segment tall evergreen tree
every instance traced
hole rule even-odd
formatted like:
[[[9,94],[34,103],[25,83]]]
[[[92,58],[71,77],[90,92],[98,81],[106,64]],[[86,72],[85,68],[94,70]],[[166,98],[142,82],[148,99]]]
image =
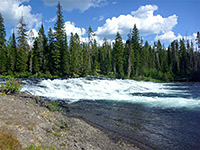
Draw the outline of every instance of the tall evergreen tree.
[[[6,34],[6,32],[4,24],[4,20],[0,12],[0,73],[5,72],[6,70],[6,61],[7,63],[6,54],[6,49],[5,45],[6,39],[5,40]]]
[[[76,33],[75,33],[74,37],[75,47],[74,48],[76,49],[73,49],[77,52],[75,54],[77,55],[73,57],[76,59],[73,59],[77,61],[76,64],[77,65],[76,68],[77,66],[76,74],[81,74],[82,68],[82,64],[84,60],[82,58],[82,54],[83,56],[81,48],[80,39],[79,35]]]
[[[70,73],[73,77],[76,72],[77,74],[77,60],[78,62],[77,58],[78,60],[77,56],[77,52],[76,48],[75,37],[73,33],[71,33],[69,46],[70,56]]]
[[[1,13],[0,14],[0,50],[2,48],[6,41],[5,36],[6,38],[6,32],[4,24],[4,20]]]
[[[127,66],[126,65],[127,68],[127,76],[129,79],[132,71],[133,60],[134,62],[133,58],[134,60],[134,54],[133,50],[132,45],[131,33],[128,34],[128,38],[127,45],[128,43],[127,47],[127,51],[128,49],[127,54],[128,58],[127,61],[128,59]]]
[[[27,68],[28,58],[29,47],[27,41],[27,36],[26,23],[24,21],[23,15],[20,19],[18,27],[17,26],[18,31],[18,35],[17,39],[18,43],[18,48],[16,60],[16,68],[17,72],[21,72],[21,73],[25,71],[27,71],[28,67]]]
[[[115,42],[113,48],[114,65],[114,70],[116,70],[116,74],[118,78],[122,78],[124,77],[123,62],[124,47],[123,46],[122,38],[119,32],[118,31],[115,39]]]
[[[52,60],[56,59],[53,57],[57,57],[55,55],[56,50],[55,52],[55,38],[53,32],[51,28],[49,28],[48,35],[48,42],[49,40],[48,49],[49,54],[48,57],[48,61],[49,59],[48,63],[49,61],[48,68],[50,72],[50,73],[55,75],[56,69],[55,71],[54,65],[55,67],[55,62],[57,62]]]
[[[62,64],[68,60],[64,60],[68,57],[66,57],[67,53],[66,54],[65,39],[65,32],[64,21],[62,13],[62,8],[60,4],[60,2],[58,2],[57,9],[57,20],[54,26],[55,34],[55,47],[54,56],[53,58],[55,71],[54,74],[60,75],[58,74],[63,74],[64,69],[65,71],[65,66]]]
[[[178,43],[176,39],[175,42],[174,40],[171,44],[172,54],[172,70],[175,75],[179,72],[179,67],[178,52]]]
[[[136,26],[136,24],[134,24],[134,27],[132,31],[132,46],[134,54],[134,61],[131,63],[133,63],[132,65],[133,69],[131,70],[134,72],[132,72],[134,76],[138,76],[139,75],[140,63],[141,63],[140,60],[140,53],[141,51],[139,41],[139,32]]]
[[[48,70],[48,65],[50,60],[48,59],[49,55],[48,57],[49,53],[48,44],[48,39],[46,35],[45,36],[44,26],[45,25],[41,24],[41,28],[39,30],[38,36],[39,34],[38,43],[39,48],[40,54],[39,52],[40,56],[39,55],[40,59],[40,68],[41,72],[46,73],[50,70]]]
[[[200,48],[200,33],[198,32],[197,31],[197,35],[196,39],[199,50]]]
[[[143,64],[143,68],[146,69],[150,68],[149,67],[149,58],[150,60],[149,55],[150,55],[149,52],[149,47],[150,47],[147,41],[146,41],[142,52],[143,60],[142,59]]]
[[[82,47],[83,55],[83,67],[82,76],[87,76],[89,72],[89,68],[88,63],[89,62],[88,59],[89,61],[88,56],[88,47],[86,43],[83,43],[83,49]]]
[[[92,47],[95,34],[92,29],[90,25],[88,31],[88,42],[89,40],[88,45],[88,66],[90,74],[92,71],[92,52],[93,54],[92,50],[93,51]]]
[[[95,39],[92,45],[92,74],[96,75],[95,74],[97,73],[98,63],[98,51],[97,42]]]
[[[67,38],[67,34],[65,32],[64,42],[65,40],[64,45],[64,49],[61,54],[62,57],[61,62],[62,75],[65,76],[69,76],[70,72],[70,65],[69,60],[70,60],[69,56],[70,56],[68,48]]]
[[[180,71],[181,75],[186,76],[187,74],[187,57],[185,44],[184,39],[181,39],[180,42]]]
[[[16,56],[17,50],[16,43],[15,34],[13,31],[12,36],[10,36],[7,46],[7,70],[9,74],[13,74],[14,71],[15,73],[16,67]]]
[[[187,46],[188,58],[189,60],[188,61],[189,65],[188,70],[189,68],[189,72],[193,73],[194,71],[194,64],[195,66],[194,57],[194,50],[192,46],[192,42],[191,45],[191,47],[188,39],[187,42]]]
[[[32,61],[33,59],[32,63],[33,61],[32,66],[32,73],[35,74],[40,72],[41,68],[41,57],[39,45],[39,41],[38,37],[37,37],[34,42],[33,49],[33,56]]]
[[[107,41],[106,38],[104,38],[103,43],[103,45],[101,49],[100,50],[99,58],[100,68],[102,74],[107,74],[108,73],[107,70],[108,72],[107,68],[108,70],[107,66],[107,62],[108,62],[106,58],[106,52],[109,51],[109,46]]]

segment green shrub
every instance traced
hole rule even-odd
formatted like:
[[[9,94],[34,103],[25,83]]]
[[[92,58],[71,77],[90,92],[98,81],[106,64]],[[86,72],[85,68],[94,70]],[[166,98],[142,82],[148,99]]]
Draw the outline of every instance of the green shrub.
[[[4,93],[5,92],[1,93],[1,96],[8,96]]]
[[[22,80],[17,80],[13,78],[10,78],[5,84],[3,83],[1,84],[1,88],[3,88],[5,92],[5,94],[14,93],[16,92],[19,93],[22,87],[21,83],[22,85]]]
[[[32,144],[25,149],[26,150],[56,150],[55,146],[45,147],[41,145],[37,146],[34,144]]]
[[[56,132],[53,132],[53,135],[57,137],[62,137],[62,135]]]
[[[27,78],[31,76],[31,73],[26,71],[22,73],[19,73],[15,72],[15,74],[14,74],[16,78]]]
[[[51,101],[49,104],[49,109],[51,112],[60,111],[58,112],[63,112],[63,108],[60,106],[60,102],[58,101]]]

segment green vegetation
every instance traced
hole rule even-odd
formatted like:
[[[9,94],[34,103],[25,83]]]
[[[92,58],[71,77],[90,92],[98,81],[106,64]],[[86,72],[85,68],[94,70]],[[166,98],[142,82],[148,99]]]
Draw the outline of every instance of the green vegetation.
[[[54,25],[54,32],[50,27],[48,31],[48,35],[45,35],[44,25],[42,24],[39,30],[37,38],[34,38],[32,31],[27,36],[26,24],[22,15],[17,28],[17,38],[14,33],[10,36],[9,41],[6,41],[6,31],[3,18],[0,12],[0,77],[62,77],[72,77],[99,76],[113,78],[131,79],[151,81],[165,81],[167,82],[185,78],[186,79],[200,80],[198,74],[200,71],[200,52],[195,49],[192,41],[182,39],[173,41],[167,49],[161,41],[155,41],[153,45],[150,45],[147,41],[143,42],[142,38],[136,25],[133,25],[133,28],[128,35],[127,41],[123,43],[122,38],[119,32],[116,35],[115,41],[112,44],[104,38],[102,46],[98,45],[95,36],[91,26],[88,30],[88,42],[82,42],[78,34],[71,33],[70,39],[68,44],[66,33],[64,27],[64,19],[62,11],[62,6],[58,2],[57,9],[57,19]],[[200,49],[200,37],[198,31],[197,36],[197,44]],[[28,39],[34,45],[28,45]]]
[[[20,143],[12,134],[8,132],[4,132],[0,131],[0,149],[3,150],[21,150],[22,148],[21,144]]]
[[[63,141],[60,145],[61,147],[65,147],[66,145]]]
[[[60,111],[58,112],[63,112],[63,108],[60,106],[60,102],[58,101],[53,101],[49,102],[49,103],[48,107],[51,112]]]
[[[55,146],[46,147],[41,145],[37,146],[34,144],[32,144],[25,149],[26,150],[56,150]]]
[[[4,93],[1,93],[1,96],[8,96]]]
[[[53,132],[53,135],[57,137],[62,137],[62,135],[56,132]]]
[[[7,81],[6,82],[4,85],[2,82],[1,87],[3,89],[4,89],[5,94],[14,93],[16,92],[19,93],[22,87],[21,85],[22,81],[23,80],[16,80],[13,78],[11,78]]]

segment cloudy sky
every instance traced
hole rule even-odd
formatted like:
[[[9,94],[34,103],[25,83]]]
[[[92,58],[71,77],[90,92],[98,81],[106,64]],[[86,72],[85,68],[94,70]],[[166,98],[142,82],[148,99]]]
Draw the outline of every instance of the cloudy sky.
[[[174,40],[187,36],[187,39],[194,39],[197,33],[200,29],[200,19],[199,15],[200,5],[200,0],[60,0],[63,10],[66,32],[69,38],[71,32],[77,33],[84,38],[87,37],[87,31],[90,25],[91,26],[99,42],[105,37],[108,39],[113,40],[118,30],[125,40],[127,39],[127,35],[136,23],[139,30],[140,35],[144,40],[148,40],[150,44],[159,39],[167,45]],[[12,31],[17,25],[21,16],[24,16],[27,27],[28,30],[33,29],[33,31],[37,32],[42,22],[44,23],[45,29],[47,32],[50,27],[53,28],[56,18],[56,6],[59,0],[0,0],[1,4],[0,7],[0,11],[3,16],[7,30],[7,39]]]

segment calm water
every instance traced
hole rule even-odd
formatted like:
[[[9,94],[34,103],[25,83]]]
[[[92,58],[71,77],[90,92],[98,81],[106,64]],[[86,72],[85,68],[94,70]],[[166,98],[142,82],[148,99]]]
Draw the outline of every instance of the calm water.
[[[93,125],[103,130],[112,136],[112,139],[115,141],[121,138],[129,141],[144,149],[175,150],[200,150],[200,83],[160,83],[146,82],[127,80],[112,80],[97,78],[78,78],[76,79],[56,79],[52,80],[48,79],[25,79],[22,91],[35,95],[45,97],[52,100],[63,100],[64,102],[69,104],[69,111],[68,115],[78,117],[86,120]]]

